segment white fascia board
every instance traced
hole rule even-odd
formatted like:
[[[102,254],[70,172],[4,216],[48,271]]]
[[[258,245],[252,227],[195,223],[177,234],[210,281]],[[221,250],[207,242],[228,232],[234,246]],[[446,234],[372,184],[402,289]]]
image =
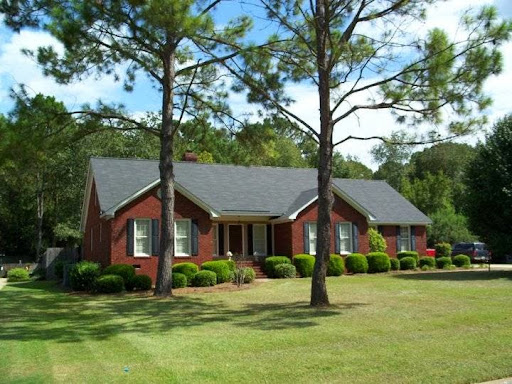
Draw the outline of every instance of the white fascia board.
[[[139,197],[150,190],[156,187],[161,183],[159,178],[148,185],[122,201],[113,208],[109,209],[109,214],[104,214],[100,217],[107,219],[113,218],[115,214],[118,210]],[[220,216],[218,212],[214,210],[183,187],[179,183],[175,182],[175,190],[209,213],[212,218]]]
[[[92,183],[93,177],[91,167],[91,163],[89,162],[88,170],[87,174],[86,187],[84,192],[83,205],[82,203],[81,215],[80,230],[81,232],[85,232],[85,228],[87,220],[88,211],[90,198],[92,187]]]
[[[287,217],[282,216],[275,219],[270,220],[269,222],[273,224],[278,224],[291,222],[295,221]]]
[[[318,199],[318,196],[316,196],[309,201],[287,217],[288,220],[291,221],[295,220],[300,212],[301,212],[313,203]]]

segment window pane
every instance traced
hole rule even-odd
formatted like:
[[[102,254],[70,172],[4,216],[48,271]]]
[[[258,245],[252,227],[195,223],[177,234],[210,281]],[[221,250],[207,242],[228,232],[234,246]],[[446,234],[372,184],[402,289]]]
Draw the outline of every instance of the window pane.
[[[253,253],[256,253],[260,255],[265,255],[266,253],[265,235],[266,229],[266,225],[253,225]]]
[[[176,231],[176,236],[179,237],[188,237],[189,227],[189,222],[187,221],[176,221],[175,224]]]
[[[147,220],[137,220],[136,223],[136,236],[149,236],[149,221]]]
[[[342,223],[344,224],[340,224],[340,239],[343,239],[350,238],[350,224],[346,223]]]
[[[350,240],[349,238],[347,239],[340,239],[340,251],[343,252],[351,252],[351,247]]]
[[[317,224],[315,223],[309,223],[309,238],[310,254],[316,254],[316,248],[317,230]]]
[[[408,251],[410,247],[410,243],[409,228],[408,226],[402,226],[400,229],[401,240],[400,249],[402,251]]]
[[[178,255],[190,255],[190,221],[186,220],[179,220],[175,222],[175,253]]]
[[[149,237],[142,237],[140,238],[136,238],[136,254],[149,254]]]
[[[189,239],[185,237],[186,238],[176,238],[176,251],[175,249],[176,254],[181,255],[188,255],[189,253]]]

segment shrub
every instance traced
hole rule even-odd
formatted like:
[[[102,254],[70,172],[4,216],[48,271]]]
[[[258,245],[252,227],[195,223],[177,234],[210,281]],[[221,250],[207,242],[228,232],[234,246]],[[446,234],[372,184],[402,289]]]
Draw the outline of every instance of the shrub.
[[[13,282],[26,281],[30,279],[29,274],[29,272],[24,268],[13,268],[7,272],[7,277],[9,282]]]
[[[432,257],[428,257],[421,257],[419,261],[419,267],[427,266],[430,268],[435,268],[435,259]]]
[[[387,272],[391,269],[391,264],[389,256],[383,252],[373,252],[366,255],[368,263],[368,273],[376,273]]]
[[[215,272],[208,270],[201,270],[194,275],[192,279],[192,285],[195,287],[204,287],[213,286],[216,284],[217,280],[217,276]]]
[[[62,260],[58,260],[55,262],[54,269],[54,274],[57,278],[61,279],[63,278],[64,270],[64,263]]]
[[[386,241],[382,235],[376,230],[372,228],[368,229],[369,243],[370,253],[377,252],[385,252],[387,248],[387,244]]]
[[[100,275],[100,266],[99,264],[87,261],[83,261],[78,263],[73,266],[70,272],[70,284],[72,289],[76,291],[89,291],[93,289],[96,278]]]
[[[193,277],[199,270],[198,266],[196,264],[188,262],[183,262],[185,263],[178,263],[173,265],[172,268],[172,272],[175,273],[180,273],[185,275],[187,279],[188,284],[192,284],[191,283]]]
[[[94,291],[101,293],[118,293],[123,291],[125,287],[124,286],[124,281],[122,276],[111,274],[105,274],[100,276],[95,280],[94,285]]]
[[[307,254],[298,254],[293,257],[293,264],[296,268],[297,272],[299,273],[301,277],[312,277],[315,261],[315,257],[311,255]]]
[[[172,288],[183,288],[187,286],[188,285],[188,281],[186,276],[184,274],[175,272],[176,273],[172,273]]]
[[[108,266],[102,271],[102,275],[116,275],[122,277],[125,285],[136,276],[135,269],[133,265],[125,264],[113,264]]]
[[[265,260],[264,267],[265,273],[266,273],[268,277],[276,277],[274,271],[275,273],[275,268],[277,265],[284,264],[291,264],[291,259],[285,256],[270,256],[272,257],[267,257]]]
[[[344,273],[345,267],[343,258],[340,256],[335,254],[331,254],[329,262],[327,268],[327,276],[340,276]]]
[[[434,269],[435,268],[427,265],[423,265],[422,267],[421,265],[421,270],[424,271],[429,271]]]
[[[230,270],[228,265],[225,261],[222,260],[218,261],[211,261],[205,262],[201,265],[201,269],[211,271],[215,273],[217,277],[217,283],[222,283],[230,281]]]
[[[418,252],[414,251],[402,251],[397,254],[397,258],[400,260],[405,257],[413,257],[415,260],[417,265],[419,262],[419,256]]]
[[[417,266],[416,259],[412,257],[402,257],[404,258],[400,259],[400,269],[403,270],[412,270],[416,269]]]
[[[396,271],[400,269],[400,260],[396,258],[390,258],[390,264],[391,270]]]
[[[243,276],[243,283],[246,284],[252,283],[255,279],[256,275],[254,269],[249,267],[243,267],[239,269],[238,268],[235,272],[235,276],[234,277],[236,281]]]
[[[290,264],[279,264],[275,267],[274,271],[276,279],[277,278],[295,278],[296,276],[296,268],[294,265]]]
[[[348,255],[345,260],[345,264],[348,271],[348,272],[355,273],[367,273],[368,269],[368,262],[365,256],[361,254],[357,253],[353,253],[353,254]]]
[[[152,288],[152,280],[150,276],[146,275],[135,275],[130,281],[130,285],[131,283],[134,287],[132,289],[145,291],[153,289]]]
[[[435,256],[436,258],[443,257],[450,257],[451,255],[451,245],[448,243],[437,243],[439,244],[435,244]]]
[[[454,266],[459,267],[468,267],[471,265],[471,261],[469,257],[466,255],[464,255],[460,254],[453,257],[452,261]]]
[[[227,264],[230,271],[234,272],[236,268],[236,264],[235,261],[231,260],[218,260]]]
[[[441,269],[445,269],[449,268],[452,264],[452,262],[451,257],[441,257],[436,259],[436,264],[437,268]]]

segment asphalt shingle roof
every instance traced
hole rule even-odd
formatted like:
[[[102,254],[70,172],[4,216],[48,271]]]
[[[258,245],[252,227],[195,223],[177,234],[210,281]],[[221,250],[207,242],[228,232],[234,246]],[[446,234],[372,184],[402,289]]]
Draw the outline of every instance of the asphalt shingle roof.
[[[190,193],[221,214],[240,212],[250,215],[251,213],[278,217],[292,214],[316,197],[317,177],[316,169],[241,166],[184,162],[175,162],[175,181]],[[151,160],[104,158],[91,158],[91,168],[95,181],[101,210],[108,214],[113,214],[120,203],[159,179],[158,161]],[[375,181],[344,179],[334,179],[334,185],[370,214],[375,221],[390,223],[429,223],[430,220],[384,181]]]

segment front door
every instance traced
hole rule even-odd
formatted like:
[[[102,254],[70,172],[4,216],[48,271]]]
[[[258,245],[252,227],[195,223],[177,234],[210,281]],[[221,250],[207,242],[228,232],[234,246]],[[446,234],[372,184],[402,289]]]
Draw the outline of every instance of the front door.
[[[234,256],[235,254],[239,255],[243,254],[243,226],[240,224],[229,224],[229,230],[228,234],[229,238],[229,250]]]

